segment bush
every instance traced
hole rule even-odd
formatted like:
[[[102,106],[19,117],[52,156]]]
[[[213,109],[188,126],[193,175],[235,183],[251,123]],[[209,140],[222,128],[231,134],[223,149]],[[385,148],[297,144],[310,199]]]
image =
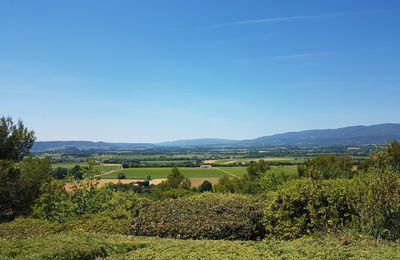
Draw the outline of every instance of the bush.
[[[251,203],[247,200],[241,199],[216,199],[209,198],[201,199],[198,196],[197,199],[180,199],[163,201],[154,203],[142,210],[135,222],[133,226],[133,234],[138,235],[169,237],[188,239],[223,239],[232,240],[237,239],[242,240],[262,238],[264,234],[264,230],[262,222],[263,209],[260,204]]]
[[[297,178],[297,176],[292,174],[287,173],[283,168],[284,167],[277,167],[271,169],[263,174],[260,179],[260,185],[263,191],[274,191],[278,190],[278,188],[286,182],[295,178]]]
[[[261,192],[261,187],[258,179],[256,179],[248,174],[244,174],[242,177],[238,178],[230,178],[226,175],[220,178],[218,183],[214,186],[214,190],[217,192],[226,193],[232,193],[253,194],[257,194]]]
[[[56,224],[43,220],[36,219],[30,218],[16,218],[14,221],[2,224],[0,224],[0,238],[5,239],[11,239],[24,238],[43,236],[56,233],[61,231],[62,227]]]
[[[358,184],[357,194],[358,200],[357,209],[359,213],[359,226],[362,231],[379,238],[394,239],[400,239],[400,174],[392,168],[389,168],[385,170],[378,168],[371,168],[369,172],[357,178]]]
[[[311,159],[305,161],[304,166],[298,167],[298,173],[300,177],[308,177],[314,179],[324,179],[347,178],[351,178],[353,174],[353,162],[350,156],[339,156],[328,154],[323,154],[318,156]]]
[[[103,205],[104,210],[91,214],[86,214],[67,224],[67,228],[73,230],[83,230],[89,232],[97,232],[119,234],[129,234],[130,229],[133,222],[134,217],[137,217],[141,208],[145,205],[150,204],[149,200],[143,198],[139,198],[134,192],[113,192],[110,200]]]
[[[34,237],[26,239],[9,240],[3,241],[0,245],[0,259],[64,259],[68,260],[79,259],[103,259],[109,256],[121,254],[122,258],[127,253],[136,249],[144,247],[146,244],[130,238],[115,235],[113,236],[101,234],[93,234],[82,232],[72,232],[68,233],[53,234],[43,237]]]
[[[306,179],[292,181],[287,183],[276,193],[275,197],[266,207],[264,220],[266,232],[269,237],[288,239],[297,238],[317,232],[326,232],[337,231],[350,224],[352,220],[356,217],[356,212],[352,184],[350,180],[346,180],[314,181]]]
[[[117,178],[120,179],[126,179],[126,177],[125,173],[121,173],[123,172],[119,173],[118,174]]]
[[[52,171],[52,176],[55,178],[60,179],[64,179],[66,178],[68,174],[68,169],[66,168],[58,167]]]
[[[84,169],[79,165],[75,165],[74,167],[69,170],[69,175],[70,175],[74,178],[78,180],[84,179],[83,178],[83,173]]]
[[[112,190],[105,188],[97,188],[97,181],[80,181],[76,182],[69,187],[68,193],[65,188],[66,182],[54,179],[42,187],[42,194],[38,202],[35,206],[33,212],[35,217],[61,223],[67,222],[85,214],[97,213],[106,209],[107,202],[109,202],[113,194]]]
[[[33,203],[37,200],[41,193],[40,189],[42,185],[50,176],[51,172],[50,161],[47,159],[39,159],[27,158],[17,163],[10,161],[0,161],[0,222],[3,220],[8,220],[18,215],[24,215],[30,213]]]

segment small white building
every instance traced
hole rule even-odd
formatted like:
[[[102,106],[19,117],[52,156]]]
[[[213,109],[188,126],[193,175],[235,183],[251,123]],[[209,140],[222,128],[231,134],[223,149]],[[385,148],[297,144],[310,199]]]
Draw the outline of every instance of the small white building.
[[[213,167],[210,165],[200,165],[200,168],[203,168],[208,169]]]

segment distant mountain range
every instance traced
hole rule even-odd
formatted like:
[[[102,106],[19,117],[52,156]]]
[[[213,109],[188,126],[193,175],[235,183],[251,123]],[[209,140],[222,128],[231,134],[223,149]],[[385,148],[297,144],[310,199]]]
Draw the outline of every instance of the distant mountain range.
[[[112,143],[84,141],[36,141],[33,147],[33,151],[48,151],[76,149],[79,150],[105,150],[126,149],[164,147],[189,147],[212,146],[297,146],[301,145],[308,146],[339,145],[355,145],[378,144],[382,144],[389,140],[400,140],[400,124],[389,123],[367,126],[354,126],[335,129],[311,130],[296,132],[290,132],[286,133],[260,137],[255,139],[247,140],[235,140],[211,138],[206,138],[186,140],[178,140],[154,144],[148,143]]]

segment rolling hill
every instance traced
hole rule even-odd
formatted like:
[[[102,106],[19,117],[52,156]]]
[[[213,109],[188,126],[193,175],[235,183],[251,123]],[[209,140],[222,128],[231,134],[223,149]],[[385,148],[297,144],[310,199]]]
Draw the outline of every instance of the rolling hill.
[[[307,130],[296,132],[291,132],[261,137],[249,140],[235,140],[212,138],[205,138],[186,140],[178,140],[154,144],[148,143],[112,143],[84,141],[36,141],[33,147],[33,152],[44,151],[50,151],[74,149],[81,150],[99,150],[122,149],[150,148],[159,147],[190,147],[213,146],[288,146],[300,145],[311,146],[336,145],[355,145],[382,144],[389,140],[400,140],[400,124],[390,123],[382,124],[367,126],[355,126],[333,129]]]

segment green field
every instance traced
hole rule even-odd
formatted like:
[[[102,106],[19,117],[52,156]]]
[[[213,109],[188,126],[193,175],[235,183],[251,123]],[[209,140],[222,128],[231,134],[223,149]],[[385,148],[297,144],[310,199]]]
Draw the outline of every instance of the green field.
[[[190,178],[219,178],[225,175],[232,177],[236,176],[240,177],[247,173],[247,167],[215,167],[210,169],[194,168],[183,167],[178,169],[186,176]],[[102,178],[108,179],[112,179],[117,178],[119,173],[124,173],[127,179],[143,179],[150,175],[152,179],[162,178],[166,178],[171,171],[172,168],[166,167],[161,168],[129,168],[121,170],[108,174],[102,176]],[[293,174],[297,173],[297,166],[293,165],[288,166],[282,166],[286,173]],[[278,166],[272,166],[273,168]]]
[[[288,163],[300,163],[304,161],[304,159],[302,158],[288,157],[275,157],[255,158],[243,158],[239,157],[237,158],[230,158],[222,159],[212,160],[211,159],[212,163],[219,164],[223,164],[242,163],[247,163],[251,161],[258,161],[262,159],[268,162]]]
[[[190,178],[206,178],[208,177],[213,178],[217,178],[232,174],[238,176],[242,176],[246,171],[246,167],[235,167],[213,168],[209,169],[195,168],[191,168],[183,167],[178,169],[186,176]],[[121,170],[108,174],[102,176],[102,178],[116,178],[120,172],[124,173],[128,179],[143,179],[150,175],[152,179],[162,178],[166,178],[173,168],[165,167],[163,168],[130,168]]]
[[[69,163],[52,163],[52,168],[54,169],[59,167],[64,168],[70,169],[77,165],[81,166],[82,167],[88,166],[88,163],[86,162],[71,162]],[[105,164],[103,165],[93,165],[94,169],[98,170],[102,173],[108,172],[110,171],[117,170],[121,167],[120,166],[119,164]]]

